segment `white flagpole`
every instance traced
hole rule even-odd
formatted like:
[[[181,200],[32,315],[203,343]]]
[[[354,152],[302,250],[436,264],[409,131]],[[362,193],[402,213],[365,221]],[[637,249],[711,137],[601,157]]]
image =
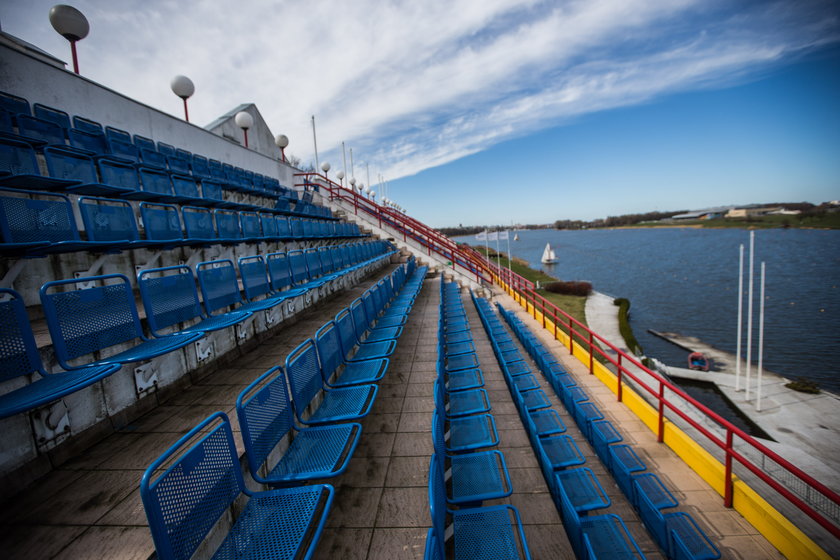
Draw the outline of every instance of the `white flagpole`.
[[[761,265],[760,282],[760,297],[759,326],[757,378],[757,385],[756,410],[760,412],[761,410],[762,383],[763,371],[763,337],[764,333],[765,283],[765,262],[762,261]]]
[[[315,116],[312,114],[311,119],[313,135],[313,139],[315,154],[315,172],[319,174],[320,166],[318,155],[317,142],[316,136],[315,121]]]
[[[500,251],[499,247],[498,230],[496,233],[496,243],[497,263],[497,267],[499,270],[499,276],[500,274],[500,269],[501,271],[500,262]]]
[[[736,381],[735,390],[740,391],[741,357],[742,331],[743,299],[744,245],[740,244],[739,267],[738,294],[737,336],[736,353]]]
[[[343,165],[343,172],[345,177],[349,178],[347,174],[347,161],[346,154],[345,143],[346,142],[342,141],[342,145]]]
[[[745,384],[745,400],[749,402],[750,382],[750,376],[752,353],[752,330],[753,308],[754,268],[754,231],[750,231],[749,276],[747,325],[747,352],[746,361]]]
[[[351,178],[355,178],[354,170],[353,157],[353,150],[351,147],[349,150],[350,154],[351,172]]]

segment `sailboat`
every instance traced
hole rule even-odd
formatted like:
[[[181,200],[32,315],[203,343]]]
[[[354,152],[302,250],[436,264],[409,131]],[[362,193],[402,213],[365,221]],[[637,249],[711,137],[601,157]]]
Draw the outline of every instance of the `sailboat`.
[[[513,240],[515,241],[519,241],[519,238],[518,233],[515,233],[514,238]]]
[[[551,248],[549,243],[547,243],[542,256],[541,262],[544,264],[549,264],[556,263],[557,259],[554,250]]]

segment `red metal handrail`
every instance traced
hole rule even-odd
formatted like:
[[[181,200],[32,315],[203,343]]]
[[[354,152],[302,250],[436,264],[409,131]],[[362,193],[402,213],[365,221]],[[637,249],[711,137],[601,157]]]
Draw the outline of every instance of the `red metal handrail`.
[[[569,348],[571,354],[575,338],[583,348],[586,341],[590,356],[589,371],[593,373],[592,357],[597,353],[616,368],[618,381],[617,400],[622,401],[625,378],[630,378],[642,389],[657,401],[658,409],[658,439],[661,443],[664,434],[665,408],[677,415],[725,453],[724,504],[731,508],[733,492],[732,458],[738,462],[837,538],[840,538],[840,528],[828,518],[765,472],[751,460],[734,449],[732,436],[736,436],[747,445],[773,461],[788,472],[835,504],[840,505],[840,495],[783,458],[664,378],[657,372],[651,370],[638,361],[635,357],[627,354],[536,292],[533,283],[508,269],[502,271],[491,263],[497,281],[503,281],[520,294],[533,308],[535,317],[538,309],[542,312],[544,329],[549,314],[555,326],[553,338],[557,339],[557,326],[563,324],[569,331]],[[665,389],[684,400],[725,431],[725,438],[720,437],[692,418],[676,403],[666,397]],[[629,362],[655,379],[658,386],[653,388],[626,367]],[[596,341],[602,343],[611,351],[615,353],[616,359],[598,345]]]
[[[375,218],[380,228],[384,224],[401,234],[405,242],[409,237],[427,249],[429,255],[433,252],[449,261],[453,268],[459,267],[475,277],[477,282],[492,282],[491,277],[483,259],[476,258],[472,251],[468,251],[437,231],[403,213],[378,204],[372,200],[362,196],[354,190],[346,188],[317,173],[310,172],[294,174],[297,177],[303,177],[304,183],[296,186],[316,185],[328,191],[330,200],[338,199],[346,201],[353,206],[355,213],[361,211]]]

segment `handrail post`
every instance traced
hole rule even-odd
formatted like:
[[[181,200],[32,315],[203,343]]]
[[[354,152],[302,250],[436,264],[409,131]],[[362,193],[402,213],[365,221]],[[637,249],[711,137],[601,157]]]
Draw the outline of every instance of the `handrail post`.
[[[733,506],[733,492],[732,469],[732,458],[733,436],[732,430],[727,429],[725,452],[725,482],[724,503],[725,507],[730,508]]]
[[[590,329],[589,332],[589,371],[590,375],[594,374],[594,348],[593,333]]]
[[[573,324],[571,316],[569,316],[568,324],[569,334],[569,349],[570,355],[573,355]]]
[[[665,385],[661,380],[659,383],[658,408],[658,426],[657,441],[661,444],[664,440],[664,393]]]
[[[623,368],[621,360],[622,360],[622,354],[618,352],[617,365],[617,401],[622,403],[623,393]]]

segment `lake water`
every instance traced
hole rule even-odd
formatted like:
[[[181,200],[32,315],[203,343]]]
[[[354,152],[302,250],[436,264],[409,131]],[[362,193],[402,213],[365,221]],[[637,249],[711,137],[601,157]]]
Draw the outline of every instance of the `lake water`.
[[[741,229],[642,228],[617,230],[532,230],[519,232],[520,241],[510,243],[512,255],[529,261],[531,266],[563,280],[587,280],[597,290],[616,297],[627,297],[631,302],[631,325],[646,354],[671,365],[685,367],[686,352],[648,333],[648,329],[694,336],[719,349],[735,354],[737,329],[738,257],[740,243],[745,245],[744,346],[746,342],[747,279],[749,244],[749,232]],[[776,229],[756,231],[753,356],[757,361],[760,262],[766,261],[764,368],[788,377],[809,378],[827,389],[840,393],[840,365],[837,354],[840,349],[840,231]],[[555,250],[559,263],[543,266],[539,260],[548,241]],[[478,244],[471,235],[456,240]],[[500,242],[501,251],[506,251],[506,242]]]

